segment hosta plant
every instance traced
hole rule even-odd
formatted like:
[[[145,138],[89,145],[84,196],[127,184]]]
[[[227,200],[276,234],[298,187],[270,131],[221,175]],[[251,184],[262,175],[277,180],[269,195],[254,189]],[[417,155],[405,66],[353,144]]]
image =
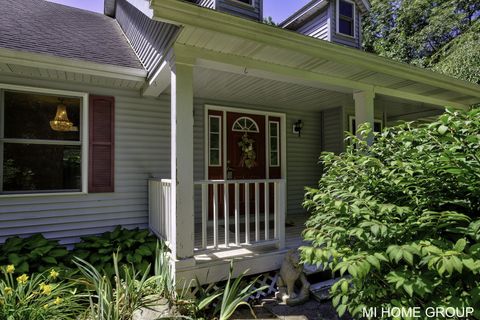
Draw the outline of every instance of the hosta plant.
[[[76,244],[72,254],[93,265],[102,272],[104,271],[109,276],[113,276],[115,272],[112,255],[118,251],[117,259],[119,264],[126,264],[133,265],[137,271],[144,271],[150,265],[154,263],[155,252],[157,241],[156,237],[150,234],[148,230],[132,229],[134,230],[122,229],[119,225],[114,231],[105,233],[98,236],[92,236],[82,237],[82,241]]]
[[[16,273],[40,273],[53,268],[59,268],[64,269],[71,265],[71,257],[67,249],[59,244],[58,241],[45,239],[40,233],[27,238],[12,237],[7,239],[3,245],[0,245],[0,265],[6,265],[11,264],[16,266]]]
[[[363,308],[423,307],[475,308],[475,317],[480,320],[480,108],[468,112],[448,111],[434,123],[421,125],[404,124],[387,129],[376,135],[372,146],[350,135],[352,142],[342,155],[322,154],[324,170],[317,189],[307,189],[304,205],[312,212],[303,237],[312,244],[301,249],[303,261],[317,264],[346,276],[332,287],[333,303],[340,315],[347,311],[356,318],[362,317]],[[360,132],[365,138],[372,132],[365,125]]]
[[[61,273],[54,269],[38,274],[24,274],[16,275],[14,265],[1,266],[0,285],[0,320],[37,320],[54,319],[58,320],[71,319],[77,319],[81,313],[83,308],[79,302],[81,298],[77,293],[75,288],[72,282],[63,281]]]

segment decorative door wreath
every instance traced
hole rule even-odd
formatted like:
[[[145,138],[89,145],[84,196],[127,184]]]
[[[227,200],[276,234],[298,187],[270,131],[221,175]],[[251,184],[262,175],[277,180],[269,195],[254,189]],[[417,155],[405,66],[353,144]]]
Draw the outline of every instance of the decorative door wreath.
[[[238,144],[241,149],[242,153],[240,164],[241,167],[246,167],[249,169],[256,166],[256,153],[254,149],[254,145],[255,141],[249,137],[247,133],[244,133],[241,140]]]

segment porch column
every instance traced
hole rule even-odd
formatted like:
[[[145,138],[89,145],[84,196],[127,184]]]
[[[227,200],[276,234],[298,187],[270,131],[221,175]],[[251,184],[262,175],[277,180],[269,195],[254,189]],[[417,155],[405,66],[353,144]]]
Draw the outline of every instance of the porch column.
[[[367,91],[355,92],[353,95],[355,103],[355,120],[356,126],[355,130],[356,132],[359,126],[365,123],[370,123],[372,131],[374,127],[374,102],[375,94],[373,90],[371,91]],[[367,139],[368,144],[371,144],[373,141],[373,136],[369,136]]]
[[[171,196],[173,224],[172,229],[173,237],[172,252],[178,263],[187,263],[193,259],[187,260],[193,257],[194,249],[194,196],[193,163],[193,71],[194,60],[190,59],[184,59],[178,56],[174,56],[171,62],[171,178],[172,188]]]

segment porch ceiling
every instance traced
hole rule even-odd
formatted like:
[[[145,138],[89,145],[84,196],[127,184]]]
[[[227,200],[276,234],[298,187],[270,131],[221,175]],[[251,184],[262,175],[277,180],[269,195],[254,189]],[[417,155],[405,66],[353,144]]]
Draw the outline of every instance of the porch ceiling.
[[[257,75],[274,80],[275,74],[291,83],[297,83],[319,88],[322,84],[324,89],[350,93],[363,90],[373,90],[378,94],[423,102],[438,105],[448,104],[460,107],[480,102],[480,86],[451,78],[443,75],[397,62],[360,51],[277,28],[174,0],[151,0],[154,18],[183,26],[183,30],[177,40],[176,47],[181,53],[198,60],[215,62],[249,69],[251,75],[257,70]],[[219,70],[228,71],[222,66]]]
[[[247,74],[238,74],[210,69],[201,67],[196,67],[194,71],[194,93],[195,97],[223,101],[242,103],[253,105],[259,105],[307,110],[318,110],[335,106],[346,98],[346,94],[297,84],[251,76]]]

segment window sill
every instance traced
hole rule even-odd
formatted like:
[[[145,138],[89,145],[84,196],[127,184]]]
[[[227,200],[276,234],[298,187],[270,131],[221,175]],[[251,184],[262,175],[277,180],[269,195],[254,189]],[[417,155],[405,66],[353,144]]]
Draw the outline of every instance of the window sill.
[[[228,1],[235,5],[246,7],[252,9],[250,8],[255,8],[254,3],[254,2],[253,0],[250,4],[242,2],[243,1],[234,0],[230,0]]]
[[[344,34],[339,32],[335,32],[336,36],[347,38],[353,40],[357,40],[357,37],[355,36],[347,35],[349,34]]]
[[[67,192],[61,193],[63,192],[60,192],[56,193],[44,193],[16,194],[0,194],[0,199],[5,198],[16,198],[45,197],[68,196],[79,196],[86,195],[89,193],[87,192]]]

